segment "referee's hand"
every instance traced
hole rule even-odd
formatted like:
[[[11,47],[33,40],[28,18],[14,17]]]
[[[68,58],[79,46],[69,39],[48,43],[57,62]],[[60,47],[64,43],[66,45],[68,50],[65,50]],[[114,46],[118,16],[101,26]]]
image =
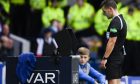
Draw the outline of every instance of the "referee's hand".
[[[105,66],[107,62],[107,59],[102,59],[101,62],[100,66],[102,69],[106,69],[106,66]]]

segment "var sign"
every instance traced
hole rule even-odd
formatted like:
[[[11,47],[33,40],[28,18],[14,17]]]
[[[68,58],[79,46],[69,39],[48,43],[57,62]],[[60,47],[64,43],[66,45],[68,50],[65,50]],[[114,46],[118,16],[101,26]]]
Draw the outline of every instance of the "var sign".
[[[59,84],[59,72],[60,74],[59,70],[35,70],[31,75],[29,79],[27,79],[27,83],[30,84]]]

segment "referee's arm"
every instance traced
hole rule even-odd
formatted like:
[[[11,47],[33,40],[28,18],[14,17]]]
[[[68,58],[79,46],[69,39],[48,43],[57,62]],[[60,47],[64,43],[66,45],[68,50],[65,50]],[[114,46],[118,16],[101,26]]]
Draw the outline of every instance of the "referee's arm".
[[[103,58],[101,62],[101,66],[102,68],[106,68],[105,63],[106,65],[107,59],[110,55],[113,50],[114,47],[117,39],[117,37],[110,37],[108,41],[105,53]]]
[[[118,33],[121,27],[120,22],[120,20],[118,19],[116,19],[112,21],[109,27],[109,31],[110,33],[108,41],[106,48],[106,49],[105,53],[101,62],[101,68],[106,68],[105,64],[107,63],[107,57],[108,59],[113,50],[116,42],[117,40],[118,34],[120,33]]]
[[[110,37],[107,44],[106,50],[104,56],[104,58],[108,58],[113,50],[114,47],[117,39],[117,37]]]

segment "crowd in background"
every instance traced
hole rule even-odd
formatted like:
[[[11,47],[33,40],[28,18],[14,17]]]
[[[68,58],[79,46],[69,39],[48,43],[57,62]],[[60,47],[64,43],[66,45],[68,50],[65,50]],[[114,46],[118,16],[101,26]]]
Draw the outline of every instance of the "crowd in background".
[[[54,42],[52,36],[58,32],[68,27],[72,28],[75,33],[76,37],[78,38],[79,42],[83,42],[91,51],[91,58],[90,62],[92,66],[96,69],[100,69],[99,68],[98,66],[105,50],[105,45],[106,37],[105,33],[110,21],[103,14],[101,9],[100,8],[100,4],[102,0],[0,0],[0,54],[3,55],[3,54],[7,56],[12,54],[13,41],[12,40],[8,34],[12,33],[19,36],[29,40],[31,43],[31,51],[35,52],[38,56],[43,55],[49,55],[49,53],[45,51],[48,50],[52,50],[55,45],[51,44]],[[123,69],[129,69],[127,73],[132,74],[139,73],[140,75],[140,69],[138,66],[140,65],[139,61],[140,55],[139,57],[140,43],[140,19],[139,21],[140,13],[140,0],[116,0],[119,12],[123,15],[127,23],[128,29],[127,38],[126,45],[125,43],[127,54],[127,59],[126,57],[125,61],[129,61],[129,63],[125,64],[131,68],[127,67]],[[42,52],[40,49],[42,45],[42,48],[44,44],[49,47],[46,50],[46,47],[42,49]],[[39,39],[36,38],[43,38],[43,40]],[[9,31],[10,28],[10,33]]]

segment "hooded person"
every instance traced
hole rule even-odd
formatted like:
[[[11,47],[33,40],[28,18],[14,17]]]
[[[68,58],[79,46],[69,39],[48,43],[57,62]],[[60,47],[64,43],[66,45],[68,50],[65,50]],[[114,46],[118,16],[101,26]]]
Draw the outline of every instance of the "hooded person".
[[[22,84],[26,84],[27,83],[27,79],[29,79],[30,75],[31,75],[33,70],[34,70],[36,62],[36,58],[34,54],[32,53],[22,53],[19,57],[16,69],[16,73],[18,78],[21,83]]]

